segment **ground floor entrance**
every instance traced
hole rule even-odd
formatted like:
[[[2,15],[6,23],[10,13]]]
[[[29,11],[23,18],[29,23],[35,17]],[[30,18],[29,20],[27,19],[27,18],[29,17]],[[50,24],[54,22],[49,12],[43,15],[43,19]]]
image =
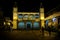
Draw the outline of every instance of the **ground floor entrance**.
[[[39,30],[40,28],[39,22],[35,22],[33,23],[29,21],[27,22],[18,22],[17,26],[18,24],[17,29],[19,29],[22,30],[20,29],[25,30],[35,30],[35,29]]]
[[[28,30],[32,29],[32,23],[30,22],[26,22],[26,29]]]
[[[30,29],[31,25],[29,24],[27,24],[27,29]]]

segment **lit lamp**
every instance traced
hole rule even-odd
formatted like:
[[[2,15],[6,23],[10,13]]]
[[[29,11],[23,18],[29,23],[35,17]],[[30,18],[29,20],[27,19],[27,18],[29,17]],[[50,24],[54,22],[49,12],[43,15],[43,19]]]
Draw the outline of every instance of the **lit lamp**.
[[[4,21],[4,26],[6,24]]]
[[[10,25],[10,22],[8,22],[8,25]]]
[[[17,19],[17,17],[14,17],[14,19]]]
[[[41,27],[45,28],[44,25],[45,27],[44,19],[43,15],[41,18]]]
[[[15,12],[14,15],[13,19],[17,19],[17,14]]]
[[[41,17],[41,20],[44,20],[44,17]]]

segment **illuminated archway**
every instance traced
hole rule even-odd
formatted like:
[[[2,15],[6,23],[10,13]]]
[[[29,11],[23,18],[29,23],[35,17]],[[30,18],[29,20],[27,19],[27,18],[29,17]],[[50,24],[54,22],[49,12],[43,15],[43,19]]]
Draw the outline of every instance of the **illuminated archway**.
[[[40,29],[39,22],[34,22],[33,27],[33,29]]]
[[[32,29],[32,23],[30,22],[26,22],[26,28],[28,28]]]
[[[18,25],[18,29],[24,29],[25,27],[24,22],[19,22]]]

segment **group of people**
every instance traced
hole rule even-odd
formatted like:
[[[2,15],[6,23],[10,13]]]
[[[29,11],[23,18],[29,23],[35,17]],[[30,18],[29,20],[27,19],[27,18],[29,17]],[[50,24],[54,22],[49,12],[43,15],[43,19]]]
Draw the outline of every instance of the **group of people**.
[[[48,27],[43,28],[45,27],[40,28],[42,29],[42,35],[44,35],[44,31],[48,31],[50,37],[52,31],[53,32],[57,32],[58,30],[56,29],[59,29],[53,26],[46,26]]]
[[[0,30],[1,31],[12,31],[12,26],[5,25],[7,26],[3,26]]]

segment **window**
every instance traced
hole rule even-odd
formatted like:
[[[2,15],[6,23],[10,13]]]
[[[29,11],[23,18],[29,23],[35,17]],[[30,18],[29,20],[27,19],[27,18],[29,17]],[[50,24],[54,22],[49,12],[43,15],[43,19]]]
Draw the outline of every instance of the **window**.
[[[19,22],[18,25],[18,29],[26,28],[24,26],[24,22]]]
[[[32,28],[32,23],[30,22],[26,22],[26,27],[28,27]]]
[[[39,14],[37,14],[36,13],[35,18],[39,18]]]
[[[18,14],[18,18],[23,18],[23,15],[22,14]]]
[[[35,16],[31,14],[29,17],[32,19],[35,19]]]
[[[33,27],[35,29],[39,29],[39,23],[38,22],[34,22]]]
[[[26,14],[25,13],[24,18],[28,18],[28,15]]]

